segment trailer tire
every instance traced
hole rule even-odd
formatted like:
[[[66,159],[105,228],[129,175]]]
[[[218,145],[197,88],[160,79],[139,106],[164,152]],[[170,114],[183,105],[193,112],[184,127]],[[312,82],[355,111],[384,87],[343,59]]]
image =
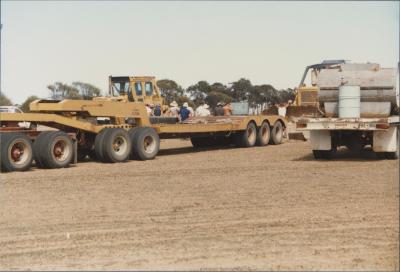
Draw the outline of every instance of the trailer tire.
[[[122,162],[126,161],[129,157],[132,147],[131,149],[132,144],[127,131],[121,128],[110,128],[105,134],[102,144],[103,144],[102,153],[103,151],[102,157],[103,155],[104,162],[108,162],[113,163]]]
[[[47,142],[46,138],[50,132],[48,131],[44,131],[46,132],[41,132],[36,138],[33,144],[34,159],[35,161],[36,167],[40,168],[44,168],[44,166],[42,162],[42,158],[41,156]]]
[[[246,128],[246,130],[236,133],[235,138],[235,143],[237,147],[251,147],[255,145],[257,136],[257,130],[256,126],[253,122],[249,122]]]
[[[0,153],[1,161],[1,167],[2,171],[6,172],[17,171],[24,171],[28,170],[31,166],[33,158],[33,152],[32,143],[29,137],[24,134],[20,133],[3,133],[0,135],[1,139],[1,148]]]
[[[272,144],[277,145],[281,144],[282,143],[283,133],[283,127],[281,122],[280,121],[276,121],[271,131],[271,138],[269,142]]]
[[[68,167],[73,159],[74,155],[74,150],[72,141],[66,132],[58,131],[50,131],[52,132],[41,133],[35,142],[34,146],[35,154],[35,159],[39,168],[61,168]]]
[[[268,123],[269,122],[264,121],[258,129],[257,132],[256,146],[265,146],[269,144],[271,133],[270,127]]]
[[[139,127],[133,127],[135,128],[131,128],[128,132],[128,135],[131,141],[132,145],[132,147],[130,153],[130,159],[137,159],[137,158],[134,152],[133,153],[134,148],[133,146],[134,138],[136,134],[139,130]]]
[[[104,128],[96,135],[95,140],[94,147],[95,145],[95,153],[96,157],[99,161],[104,162],[105,160],[103,153],[103,145],[104,139],[109,130],[109,128]]]
[[[139,128],[137,132],[135,132],[134,137],[132,144],[132,151],[135,158],[139,160],[149,160],[154,159],[157,154],[159,150],[160,142],[159,136],[155,129],[147,127]]]

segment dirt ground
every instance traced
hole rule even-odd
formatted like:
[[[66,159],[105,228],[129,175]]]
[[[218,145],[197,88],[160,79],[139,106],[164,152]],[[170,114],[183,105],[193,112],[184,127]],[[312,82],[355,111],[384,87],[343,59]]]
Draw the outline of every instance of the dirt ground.
[[[69,270],[134,270],[382,270],[399,270],[399,202],[398,161],[377,160],[368,152],[364,158],[353,157],[343,150],[334,161],[314,161],[307,142],[289,141],[279,146],[258,147],[247,149],[220,149],[195,151],[187,140],[169,140],[163,142],[159,156],[153,161],[132,161],[120,164],[106,164],[87,162],[66,169],[44,170],[34,169],[28,172],[0,174],[0,269]]]

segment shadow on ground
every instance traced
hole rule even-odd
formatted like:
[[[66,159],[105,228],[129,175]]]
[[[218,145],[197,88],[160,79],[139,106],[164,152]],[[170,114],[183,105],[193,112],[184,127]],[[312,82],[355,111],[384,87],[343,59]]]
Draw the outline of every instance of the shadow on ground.
[[[373,152],[371,148],[367,148],[357,153],[358,152],[353,152],[350,150],[344,147],[343,147],[339,149],[338,150],[331,160],[332,161],[372,161],[374,160],[379,161],[383,159],[378,158],[378,157],[375,152]],[[310,148],[310,153],[307,155],[293,159],[292,161],[315,161],[318,160],[314,158],[313,154],[311,149]],[[326,159],[319,159],[319,161],[326,161]]]

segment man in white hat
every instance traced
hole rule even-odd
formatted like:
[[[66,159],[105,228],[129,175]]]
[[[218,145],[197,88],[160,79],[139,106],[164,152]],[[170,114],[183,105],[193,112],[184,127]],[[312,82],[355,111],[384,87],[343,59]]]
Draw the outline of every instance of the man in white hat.
[[[173,117],[179,117],[179,110],[178,103],[175,101],[174,101],[170,103],[170,107],[167,112],[167,115]]]
[[[203,102],[196,110],[196,116],[203,117],[205,117],[210,116],[211,112],[210,114],[209,106],[207,104],[203,104]]]

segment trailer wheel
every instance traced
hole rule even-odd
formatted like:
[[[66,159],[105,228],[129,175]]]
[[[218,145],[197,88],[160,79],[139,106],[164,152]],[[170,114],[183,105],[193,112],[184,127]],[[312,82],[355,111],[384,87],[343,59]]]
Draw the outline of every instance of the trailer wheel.
[[[95,140],[94,147],[95,145],[95,152],[96,158],[100,161],[104,162],[105,160],[105,159],[103,155],[103,144],[106,133],[108,133],[109,129],[108,128],[104,128],[96,135]]]
[[[132,147],[130,153],[130,159],[137,159],[137,158],[134,153],[133,150],[134,150],[133,146],[134,140],[134,138],[136,134],[139,130],[139,127],[133,127],[135,128],[131,128],[128,132],[128,135],[131,141],[132,145]]]
[[[144,128],[139,128],[137,132],[135,132],[134,137],[133,144],[132,142],[133,147],[132,151],[134,155],[138,160],[149,160],[154,159],[157,154],[159,150],[160,143],[159,136],[156,131],[152,128],[146,127],[142,127]]]
[[[280,121],[276,121],[271,131],[271,138],[269,142],[272,144],[277,145],[281,144],[282,143],[283,133],[283,127],[281,122]]]
[[[70,138],[67,133],[60,131],[50,131],[52,132],[40,133],[34,145],[35,155],[35,159],[39,167],[44,168],[61,168],[68,167],[71,162],[73,158],[74,152],[72,140]]]
[[[33,153],[32,144],[30,138],[24,134],[20,133],[4,133],[0,135],[1,139],[1,167],[4,172],[19,171],[25,171],[29,169],[31,165],[33,158]]]
[[[250,147],[255,145],[257,136],[257,130],[256,126],[253,122],[249,122],[247,126],[246,130],[236,133],[236,134],[235,138],[236,146],[241,147]]]
[[[129,157],[131,149],[131,141],[127,131],[121,128],[112,128],[108,130],[103,139],[103,158],[105,162],[109,162],[113,163],[126,161]]]
[[[268,123],[269,122],[264,121],[261,125],[259,129],[257,130],[257,134],[256,145],[261,146],[265,146],[269,144],[271,133],[270,127]]]

